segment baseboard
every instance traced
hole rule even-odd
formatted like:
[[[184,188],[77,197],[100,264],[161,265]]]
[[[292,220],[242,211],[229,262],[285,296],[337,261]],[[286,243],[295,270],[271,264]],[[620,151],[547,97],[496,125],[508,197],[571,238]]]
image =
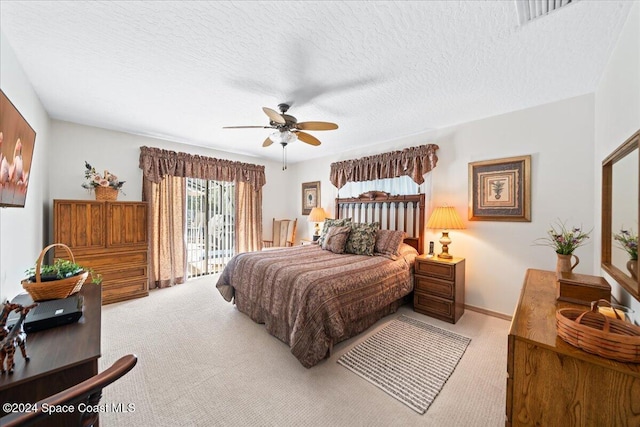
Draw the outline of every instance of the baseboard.
[[[504,320],[510,321],[512,320],[512,316],[486,309],[478,307],[465,304],[465,309],[483,314],[498,318]]]

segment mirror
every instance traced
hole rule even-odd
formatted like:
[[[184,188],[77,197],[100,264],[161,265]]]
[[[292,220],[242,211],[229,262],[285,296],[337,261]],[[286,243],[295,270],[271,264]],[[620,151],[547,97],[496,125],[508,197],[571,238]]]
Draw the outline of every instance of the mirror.
[[[638,278],[637,245],[637,238],[639,229],[640,171],[640,131],[638,131],[603,161],[602,192],[602,268],[608,273],[635,298],[640,300],[640,282]],[[631,255],[635,252],[635,261]],[[632,249],[635,241],[635,251]]]

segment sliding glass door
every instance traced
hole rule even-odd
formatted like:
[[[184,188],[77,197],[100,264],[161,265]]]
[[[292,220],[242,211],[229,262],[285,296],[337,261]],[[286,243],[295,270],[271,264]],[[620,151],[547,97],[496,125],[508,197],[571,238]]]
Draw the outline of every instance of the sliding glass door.
[[[193,277],[220,272],[229,260],[235,253],[235,184],[231,182],[211,181],[199,179],[187,178],[187,230],[186,234],[187,248],[188,276]]]

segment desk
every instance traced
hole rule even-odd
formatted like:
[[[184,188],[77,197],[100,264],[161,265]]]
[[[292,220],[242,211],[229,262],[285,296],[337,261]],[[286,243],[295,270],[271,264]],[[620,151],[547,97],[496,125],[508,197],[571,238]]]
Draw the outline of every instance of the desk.
[[[27,334],[27,351],[31,359],[27,364],[18,349],[16,353],[14,374],[5,374],[0,377],[0,402],[35,402],[81,382],[98,373],[98,359],[101,354],[100,340],[101,336],[101,286],[96,284],[85,284],[80,292],[84,299],[83,315],[77,323],[57,327]],[[72,425],[53,416],[44,423],[35,424],[37,425]],[[0,417],[6,413],[0,410]]]

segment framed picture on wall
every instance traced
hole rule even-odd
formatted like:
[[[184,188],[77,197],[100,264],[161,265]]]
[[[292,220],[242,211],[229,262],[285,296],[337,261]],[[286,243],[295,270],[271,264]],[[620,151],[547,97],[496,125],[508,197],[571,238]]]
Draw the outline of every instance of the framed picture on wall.
[[[469,220],[500,221],[514,221],[531,222],[531,181],[530,177],[531,155],[516,157],[483,161],[469,163]]]
[[[302,215],[309,215],[311,211],[314,207],[319,207],[321,202],[320,191],[320,181],[302,183]]]
[[[32,175],[32,162],[36,133],[3,91],[0,89],[0,207],[24,207],[26,202],[29,180]],[[37,174],[42,173],[38,169]]]

